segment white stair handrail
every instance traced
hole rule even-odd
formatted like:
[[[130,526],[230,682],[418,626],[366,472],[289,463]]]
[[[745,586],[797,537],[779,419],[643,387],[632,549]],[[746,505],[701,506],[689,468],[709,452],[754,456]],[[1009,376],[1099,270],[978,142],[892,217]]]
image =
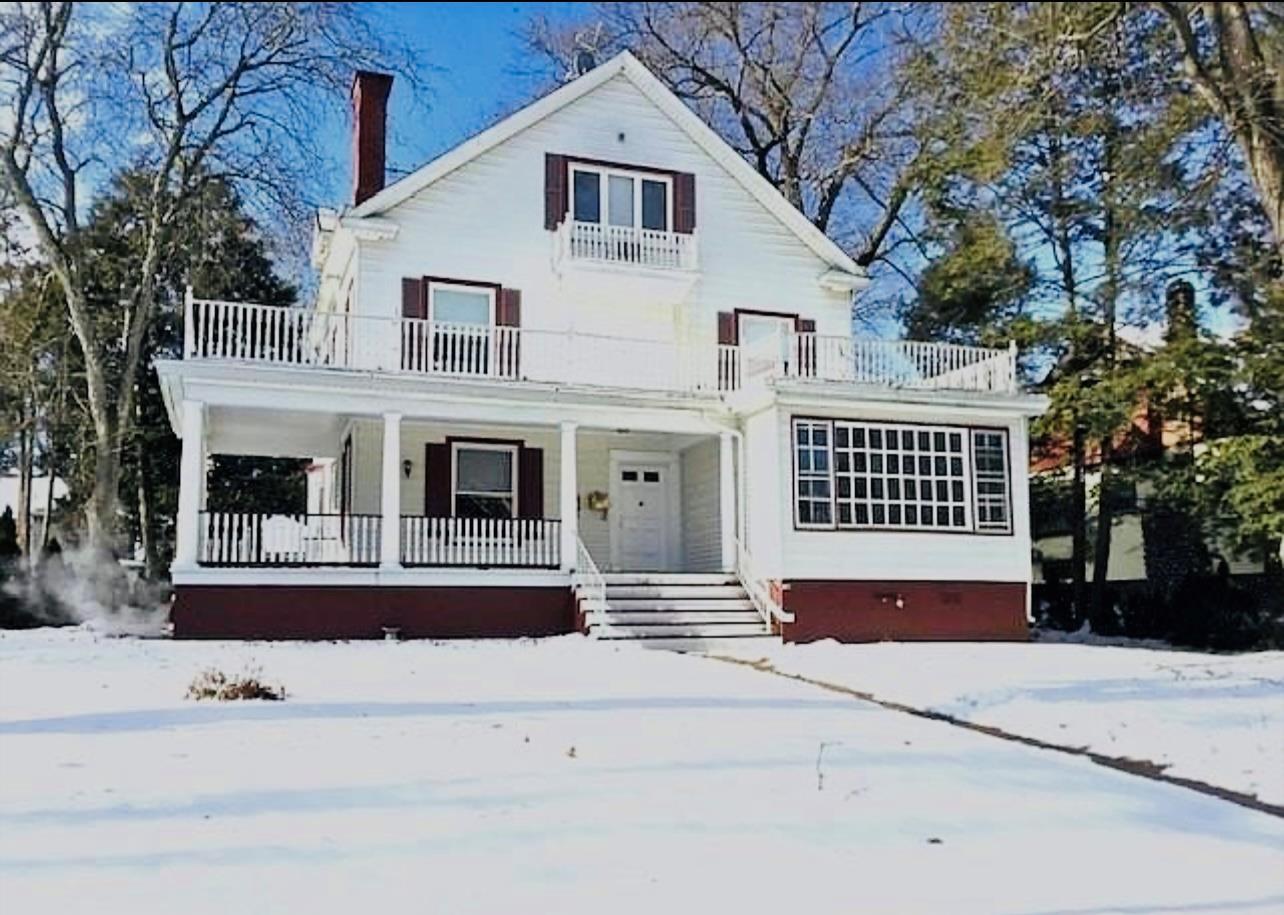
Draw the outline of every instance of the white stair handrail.
[[[758,571],[751,555],[740,539],[736,537],[736,575],[755,608],[769,628],[776,622],[783,623],[791,623],[795,621],[795,615],[786,611],[778,600],[773,596],[770,584]]]
[[[573,575],[573,585],[577,600],[587,600],[591,606],[593,621],[590,625],[604,626],[606,619],[607,606],[606,593],[606,581],[583,541],[577,535],[576,542],[576,563]]]

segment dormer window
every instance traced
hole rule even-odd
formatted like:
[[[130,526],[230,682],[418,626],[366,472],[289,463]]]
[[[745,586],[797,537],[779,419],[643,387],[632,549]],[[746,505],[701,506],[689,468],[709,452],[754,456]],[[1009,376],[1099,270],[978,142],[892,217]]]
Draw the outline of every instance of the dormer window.
[[[666,174],[651,174],[576,162],[570,162],[571,211],[574,222],[605,224],[612,226],[668,232],[673,225],[673,178]]]

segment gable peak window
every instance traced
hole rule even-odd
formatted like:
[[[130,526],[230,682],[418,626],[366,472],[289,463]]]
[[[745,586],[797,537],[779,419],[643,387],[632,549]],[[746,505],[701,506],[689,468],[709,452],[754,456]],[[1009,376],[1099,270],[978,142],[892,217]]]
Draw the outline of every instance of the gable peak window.
[[[571,161],[569,165],[571,194],[570,209],[573,219],[577,222],[668,232],[673,230],[673,183],[672,176]]]

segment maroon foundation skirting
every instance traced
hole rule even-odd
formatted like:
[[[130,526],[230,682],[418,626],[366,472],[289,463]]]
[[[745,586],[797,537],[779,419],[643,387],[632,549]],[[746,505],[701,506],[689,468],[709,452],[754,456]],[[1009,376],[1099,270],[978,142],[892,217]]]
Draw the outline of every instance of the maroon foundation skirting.
[[[782,624],[782,636],[786,641],[805,642],[829,638],[845,642],[892,640],[1025,640],[1028,636],[1025,582],[961,582],[790,580],[783,594],[785,609],[795,615],[795,622]]]
[[[393,587],[261,585],[246,586],[190,585],[176,587],[171,616],[176,638],[261,639],[352,639],[383,638],[385,628],[397,628],[402,638],[479,638],[559,635],[574,631],[576,621],[569,587]]]

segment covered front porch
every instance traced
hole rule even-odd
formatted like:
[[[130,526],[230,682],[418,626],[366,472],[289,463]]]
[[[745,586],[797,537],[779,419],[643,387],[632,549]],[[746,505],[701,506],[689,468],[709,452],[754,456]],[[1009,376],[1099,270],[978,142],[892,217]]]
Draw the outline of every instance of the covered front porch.
[[[731,572],[736,566],[736,433],[705,422],[703,430],[603,426],[569,418],[553,423],[485,423],[391,411],[378,414],[329,414],[213,405],[189,399],[182,404],[183,458],[174,582],[296,581],[310,570],[331,575],[341,572],[344,583],[429,584],[468,572],[518,574],[569,583],[571,573],[581,569],[640,572]],[[309,457],[306,505],[294,512],[219,509],[207,503],[207,463],[212,454]],[[473,574],[484,586],[487,574]]]

